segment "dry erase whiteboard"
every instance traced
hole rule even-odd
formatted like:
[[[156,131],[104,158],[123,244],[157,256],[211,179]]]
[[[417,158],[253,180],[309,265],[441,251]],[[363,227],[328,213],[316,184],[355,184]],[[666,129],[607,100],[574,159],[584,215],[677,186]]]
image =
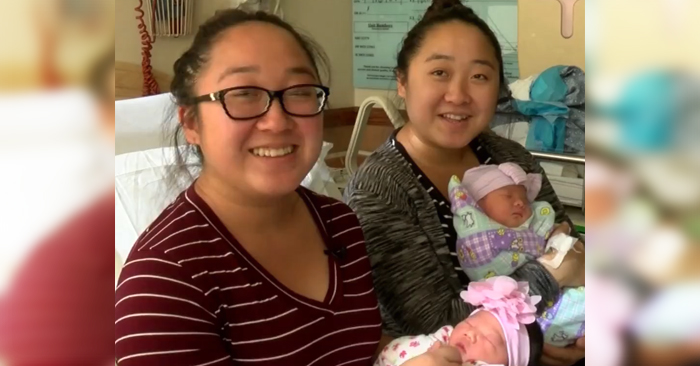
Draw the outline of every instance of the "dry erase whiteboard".
[[[396,56],[405,35],[420,19],[432,0],[353,0],[353,75],[355,88],[384,89],[396,89],[393,69],[396,65]],[[503,54],[506,77],[512,81],[519,77],[517,46],[518,34],[518,19],[517,0],[463,0],[464,4],[471,7],[479,16],[487,22],[498,38]]]

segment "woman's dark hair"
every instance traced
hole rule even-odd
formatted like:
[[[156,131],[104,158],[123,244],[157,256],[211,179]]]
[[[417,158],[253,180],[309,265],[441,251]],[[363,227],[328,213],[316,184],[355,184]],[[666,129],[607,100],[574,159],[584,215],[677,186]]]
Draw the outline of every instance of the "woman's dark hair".
[[[238,9],[227,9],[217,13],[200,26],[191,45],[174,64],[173,70],[174,74],[170,87],[176,105],[186,107],[186,116],[197,118],[198,112],[193,102],[195,96],[195,83],[203,67],[208,63],[212,47],[224,32],[233,27],[249,22],[258,22],[267,23],[281,28],[289,32],[302,48],[309,60],[318,79],[329,82],[330,74],[328,58],[319,45],[308,37],[301,34],[289,24],[274,15],[260,11],[250,12]],[[203,160],[201,149],[197,146],[187,146],[182,129],[182,123],[178,123],[172,131],[172,119],[167,119],[165,128],[170,140],[175,148],[175,163],[170,175],[171,184],[176,188],[183,188],[177,186],[183,174],[191,181],[193,168],[197,171]],[[192,154],[196,155],[198,163],[194,164],[188,161]],[[319,73],[319,65],[323,73]],[[176,109],[171,112],[176,114]]]
[[[402,46],[397,56],[397,65],[394,70],[396,78],[405,78],[408,73],[409,64],[423,43],[428,32],[438,25],[453,21],[459,21],[477,27],[487,38],[493,47],[499,65],[500,85],[500,96],[509,95],[506,78],[505,78],[501,48],[497,38],[486,22],[476,15],[472,9],[462,4],[460,0],[434,0],[421,19],[407,34],[403,41]]]
[[[530,346],[530,356],[528,362],[528,366],[538,366],[543,353],[544,338],[543,333],[538,322],[534,322],[526,325],[526,329],[528,333]]]

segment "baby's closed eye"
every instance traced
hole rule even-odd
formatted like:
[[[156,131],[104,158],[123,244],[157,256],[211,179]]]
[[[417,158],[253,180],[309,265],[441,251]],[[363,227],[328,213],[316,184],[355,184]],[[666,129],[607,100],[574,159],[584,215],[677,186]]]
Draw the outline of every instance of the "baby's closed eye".
[[[505,342],[502,335],[501,334],[491,333],[493,334],[489,334],[489,339],[491,342],[495,347],[499,347],[505,345]]]

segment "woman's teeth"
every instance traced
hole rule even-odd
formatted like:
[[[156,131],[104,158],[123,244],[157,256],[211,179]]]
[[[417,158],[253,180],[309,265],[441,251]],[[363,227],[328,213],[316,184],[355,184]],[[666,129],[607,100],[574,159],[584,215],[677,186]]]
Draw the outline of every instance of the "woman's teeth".
[[[252,153],[256,156],[265,157],[279,157],[287,155],[294,151],[294,147],[292,145],[287,147],[277,149],[260,147],[252,149]]]
[[[469,117],[465,115],[447,114],[442,114],[444,115],[440,115],[444,118],[456,121],[459,121],[464,120],[468,118]]]

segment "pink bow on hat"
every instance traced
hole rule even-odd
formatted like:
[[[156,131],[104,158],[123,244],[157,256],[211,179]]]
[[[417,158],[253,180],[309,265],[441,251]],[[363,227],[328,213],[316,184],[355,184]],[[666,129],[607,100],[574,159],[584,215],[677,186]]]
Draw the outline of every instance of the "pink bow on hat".
[[[476,202],[495,190],[510,185],[523,185],[526,189],[527,197],[530,202],[534,201],[540,191],[542,182],[542,175],[533,173],[528,174],[518,165],[514,163],[505,163],[498,165],[483,165],[467,170],[463,176],[462,183]]]
[[[527,282],[517,282],[508,276],[497,276],[481,281],[470,282],[468,289],[459,294],[464,301],[481,308],[475,311],[487,311],[493,314],[498,320],[504,332],[508,352],[509,366],[526,366],[529,359],[529,338],[526,327],[520,325],[534,323],[536,319],[536,309],[535,305],[541,301],[541,296],[529,296],[529,286]]]

